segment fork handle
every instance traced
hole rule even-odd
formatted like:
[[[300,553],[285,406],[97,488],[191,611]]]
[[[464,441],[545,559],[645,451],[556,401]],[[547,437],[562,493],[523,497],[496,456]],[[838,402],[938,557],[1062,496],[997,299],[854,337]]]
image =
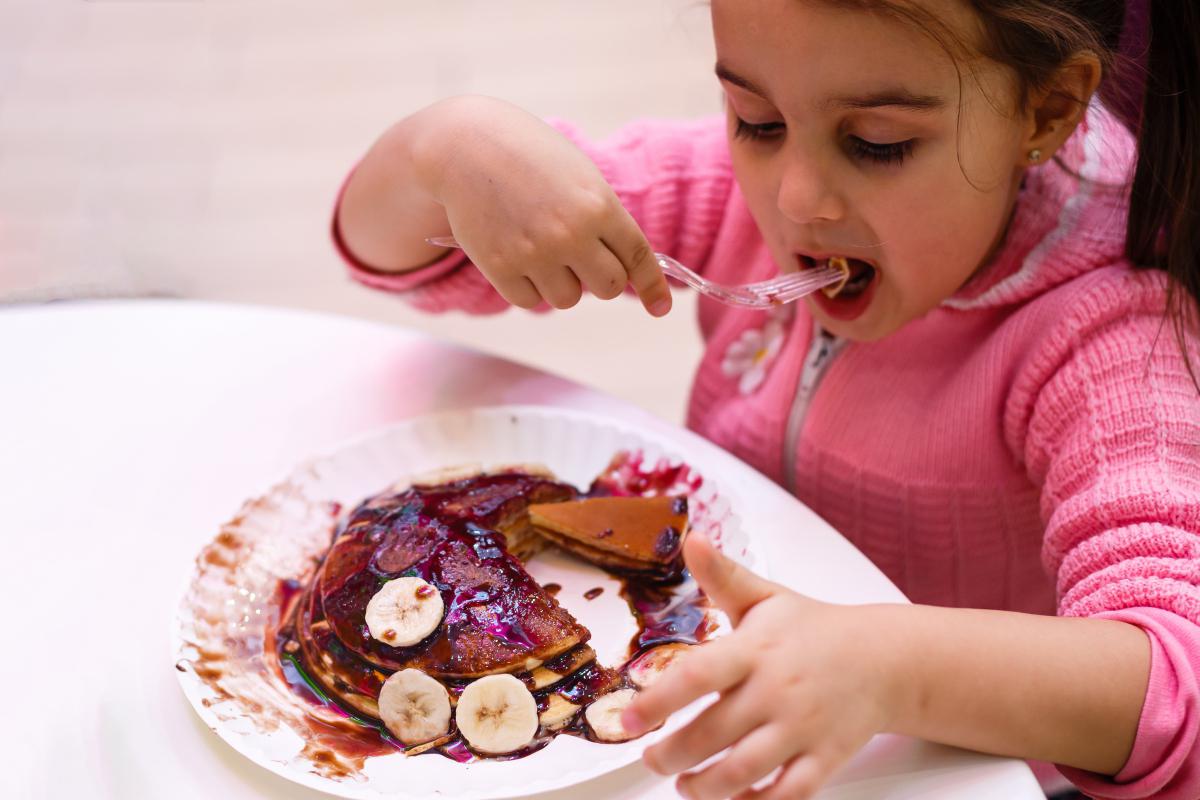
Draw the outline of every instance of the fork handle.
[[[670,257],[660,253],[654,253],[655,259],[665,275],[676,279],[697,290],[704,291],[709,283],[692,271]]]

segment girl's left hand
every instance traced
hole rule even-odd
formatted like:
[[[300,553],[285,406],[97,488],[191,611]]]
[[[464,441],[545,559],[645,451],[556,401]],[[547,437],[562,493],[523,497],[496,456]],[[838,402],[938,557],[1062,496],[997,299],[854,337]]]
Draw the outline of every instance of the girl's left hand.
[[[720,694],[694,721],[644,752],[646,766],[662,775],[687,771],[728,748],[728,752],[699,771],[681,775],[676,788],[685,798],[806,798],[876,733],[886,729],[895,714],[901,686],[891,658],[900,632],[881,622],[876,607],[838,606],[817,601],[761,578],[718,553],[701,535],[691,535],[685,545],[685,558],[691,573],[713,602],[727,613],[736,629],[731,634],[696,648],[677,661],[652,687],[642,692],[621,717],[626,728],[635,735],[656,727],[670,714],[711,693]],[[784,768],[770,785],[756,791],[751,787],[779,767]]]

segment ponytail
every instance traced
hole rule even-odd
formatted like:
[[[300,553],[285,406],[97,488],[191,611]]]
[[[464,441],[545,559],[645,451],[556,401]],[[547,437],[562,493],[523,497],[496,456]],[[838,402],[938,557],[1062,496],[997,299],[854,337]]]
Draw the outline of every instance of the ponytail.
[[[1187,337],[1189,330],[1195,333],[1200,302],[1200,42],[1200,4],[1192,0],[1145,0],[1149,12],[1148,43],[1144,98],[1137,128],[1138,143],[1136,171],[1132,183],[1125,253],[1131,262],[1140,267],[1164,269],[1169,275],[1167,311],[1193,381],[1200,390],[1195,367],[1188,358]]]

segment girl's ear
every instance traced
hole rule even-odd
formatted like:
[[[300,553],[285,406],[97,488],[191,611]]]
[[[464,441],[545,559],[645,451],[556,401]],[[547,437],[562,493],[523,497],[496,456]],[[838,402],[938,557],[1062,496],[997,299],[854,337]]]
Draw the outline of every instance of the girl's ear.
[[[1047,161],[1070,136],[1083,117],[1089,102],[1100,82],[1102,74],[1099,58],[1091,52],[1084,52],[1073,57],[1061,66],[1046,86],[1032,91],[1026,114],[1026,134],[1019,154],[1024,166],[1031,166]]]

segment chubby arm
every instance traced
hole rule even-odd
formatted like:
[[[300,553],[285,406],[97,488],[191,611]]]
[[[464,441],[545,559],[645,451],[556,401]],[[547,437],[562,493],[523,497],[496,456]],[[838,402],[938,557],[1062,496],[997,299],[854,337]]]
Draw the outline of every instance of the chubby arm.
[[[659,317],[670,309],[670,292],[646,239],[593,162],[552,127],[510,104],[484,97],[463,97],[439,102],[403,120],[384,133],[360,163],[345,188],[336,222],[344,246],[361,262],[381,272],[406,272],[430,263],[446,251],[424,242],[426,237],[452,233],[491,285],[511,304],[530,309],[545,301],[560,309],[575,305],[584,289],[606,300],[616,296],[630,283],[648,310]]]
[[[1150,645],[1146,634],[1136,626],[1114,620],[1052,617],[1010,612],[916,606],[892,606],[876,610],[896,641],[896,674],[907,676],[889,703],[895,711],[889,730],[974,750],[1062,764],[1105,775],[1115,775],[1127,761],[1135,738],[1150,671]]]
[[[445,253],[445,249],[425,243],[425,237],[450,235],[450,228],[444,206],[435,197],[432,186],[436,168],[427,166],[422,170],[419,165],[437,160],[438,140],[445,144],[445,136],[438,133],[444,128],[454,128],[453,119],[466,111],[451,101],[426,108],[398,122],[382,134],[365,155],[346,184],[337,211],[337,225],[345,245],[362,262],[381,272],[406,272],[429,263]]]

